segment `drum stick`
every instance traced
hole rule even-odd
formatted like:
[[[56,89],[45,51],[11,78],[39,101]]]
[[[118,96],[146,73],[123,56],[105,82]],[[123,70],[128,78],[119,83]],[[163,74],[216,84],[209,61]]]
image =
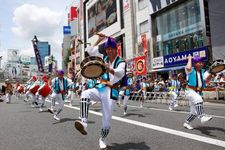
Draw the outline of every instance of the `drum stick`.
[[[91,43],[83,42],[82,40],[78,39],[78,41],[80,44],[84,44],[91,45]]]
[[[113,37],[105,35],[106,34],[99,33],[97,33],[95,34],[101,37],[103,37],[110,38],[108,37],[115,39]]]

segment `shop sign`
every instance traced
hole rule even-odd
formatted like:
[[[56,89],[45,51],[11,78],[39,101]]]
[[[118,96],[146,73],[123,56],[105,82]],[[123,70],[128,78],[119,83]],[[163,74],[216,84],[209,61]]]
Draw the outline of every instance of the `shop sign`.
[[[161,40],[165,41],[169,40],[182,36],[192,33],[202,30],[201,24],[199,23],[195,24],[194,24],[183,28],[172,32],[168,33],[164,35],[163,34],[163,39]]]
[[[153,68],[155,69],[156,68],[160,68],[164,67],[164,64],[163,59],[164,61],[163,56],[162,56],[160,57],[153,58]]]
[[[203,48],[194,49],[187,51],[173,54],[164,56],[164,67],[168,67],[178,65],[182,65],[187,63],[187,59],[189,55],[194,56],[192,57],[197,56],[204,57],[205,60],[208,60],[207,53],[207,47],[201,47]]]

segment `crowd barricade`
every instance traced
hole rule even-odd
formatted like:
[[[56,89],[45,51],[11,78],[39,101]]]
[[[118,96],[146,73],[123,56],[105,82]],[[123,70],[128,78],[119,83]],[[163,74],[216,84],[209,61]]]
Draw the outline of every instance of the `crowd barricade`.
[[[147,102],[159,104],[169,104],[171,99],[170,94],[169,96],[168,92],[147,92],[147,97],[145,101]],[[178,105],[183,106],[188,106],[189,104],[188,100],[185,97],[185,96],[184,92],[180,92],[179,96],[177,97],[178,103]],[[136,101],[140,101],[142,97],[142,94],[137,92],[133,92],[133,94],[132,92],[129,98],[129,100]]]

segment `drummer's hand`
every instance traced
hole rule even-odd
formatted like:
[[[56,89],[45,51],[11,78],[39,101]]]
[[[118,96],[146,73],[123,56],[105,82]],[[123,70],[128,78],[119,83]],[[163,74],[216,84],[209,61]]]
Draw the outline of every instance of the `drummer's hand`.
[[[188,60],[192,59],[192,56],[190,55],[186,58],[188,58]]]
[[[107,73],[111,72],[110,71],[110,67],[108,63],[105,63],[105,68]]]
[[[101,33],[97,33],[98,37],[98,40],[101,41],[105,39],[106,37],[107,36]]]

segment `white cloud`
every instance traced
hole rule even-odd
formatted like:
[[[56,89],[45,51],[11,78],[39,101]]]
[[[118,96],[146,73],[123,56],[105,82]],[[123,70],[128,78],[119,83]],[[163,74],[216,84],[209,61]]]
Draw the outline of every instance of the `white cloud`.
[[[26,49],[25,47],[21,52],[27,55],[31,55],[34,56],[33,48],[31,43],[31,39],[36,35],[40,41],[48,41],[51,46],[51,50],[53,54],[54,55],[60,59],[61,49],[61,45],[63,37],[62,28],[61,22],[62,22],[64,10],[60,11],[53,11],[50,9],[46,7],[39,7],[35,5],[31,4],[24,4],[16,8],[13,14],[13,21],[15,24],[15,26],[11,28],[13,33],[14,33],[20,42],[28,45]]]
[[[37,35],[42,37],[44,38],[48,38],[55,35],[57,30],[60,28],[60,23],[62,15],[62,12],[55,12],[46,7],[38,7],[34,5],[30,4],[25,4],[15,9],[14,14],[13,20],[16,25],[16,27],[12,27],[12,31],[19,37],[25,39],[31,39],[29,38],[34,36],[32,35]]]

